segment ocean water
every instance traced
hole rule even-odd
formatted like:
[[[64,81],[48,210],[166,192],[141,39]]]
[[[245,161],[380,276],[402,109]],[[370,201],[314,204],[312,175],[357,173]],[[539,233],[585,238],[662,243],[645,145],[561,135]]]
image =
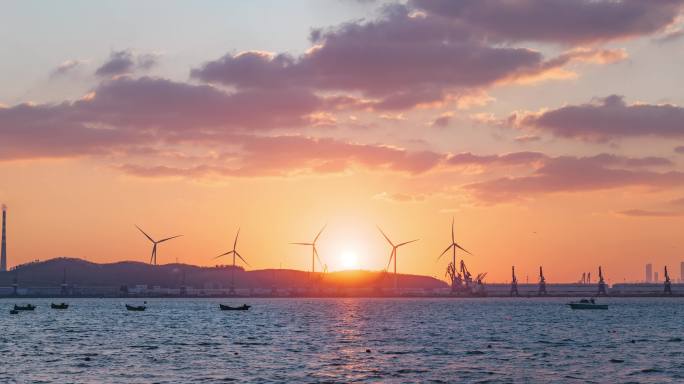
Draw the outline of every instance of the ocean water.
[[[35,383],[153,383],[268,382],[383,382],[548,383],[623,382],[646,383],[684,382],[684,298],[607,298],[600,301],[611,304],[608,311],[572,311],[564,304],[568,299],[369,299],[347,298],[339,299],[149,299],[147,312],[127,312],[123,302],[138,304],[143,300],[103,299],[69,299],[71,306],[67,311],[51,310],[47,299],[0,299],[0,382]],[[25,301],[39,305],[35,311],[9,315],[9,307]],[[240,305],[245,302],[254,306],[247,312],[219,311],[218,303]]]

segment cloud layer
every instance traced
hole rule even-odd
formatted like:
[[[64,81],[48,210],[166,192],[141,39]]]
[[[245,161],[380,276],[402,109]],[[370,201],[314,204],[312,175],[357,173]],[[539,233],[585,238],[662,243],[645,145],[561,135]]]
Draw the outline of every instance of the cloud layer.
[[[684,137],[684,108],[668,104],[655,105],[649,104],[627,104],[622,96],[612,95],[584,104],[567,106],[535,113],[530,112],[513,115],[507,120],[519,127],[550,133],[554,136],[590,140],[605,140],[617,138],[651,136],[669,138]]]

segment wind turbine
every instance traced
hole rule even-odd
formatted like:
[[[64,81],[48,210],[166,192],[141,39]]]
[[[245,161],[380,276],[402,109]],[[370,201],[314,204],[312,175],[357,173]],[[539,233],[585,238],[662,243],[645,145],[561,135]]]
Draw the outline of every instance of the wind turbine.
[[[157,265],[157,245],[166,241],[179,237],[184,236],[182,235],[178,235],[166,238],[156,241],[153,239],[139,227],[136,224],[136,228],[148,238],[153,244],[151,256],[150,260],[150,264]]]
[[[243,261],[248,267],[249,264],[239,253],[236,248],[237,243],[240,231],[239,228],[235,237],[233,248],[232,250],[217,256],[213,259],[215,259],[232,254],[232,260],[231,283],[230,293],[234,295],[234,275],[236,267],[236,257]]]
[[[317,259],[322,268],[323,267],[323,263],[321,261],[317,251],[316,244],[317,241],[321,234],[324,230],[326,228],[327,224],[323,226],[323,227],[319,232],[311,243],[297,242],[291,243],[289,244],[298,245],[311,246],[312,248],[312,267],[311,272],[310,279],[312,278],[314,273],[315,273],[315,260]]]
[[[382,230],[379,226],[377,226],[379,230],[383,236],[388,242],[392,248],[388,262],[385,272],[389,267],[394,258],[394,290],[397,291],[397,249],[402,246],[420,240],[416,239],[409,241],[401,243],[395,245]]]
[[[452,241],[450,245],[441,253],[437,260],[438,260],[451,249],[452,249],[453,253],[452,254],[453,261],[454,268],[456,265],[456,250],[457,248],[471,255],[473,255],[472,254],[461,246],[455,241],[454,226],[454,219],[452,216],[451,235]],[[455,288],[454,286],[454,282],[452,279],[452,290],[456,289]]]

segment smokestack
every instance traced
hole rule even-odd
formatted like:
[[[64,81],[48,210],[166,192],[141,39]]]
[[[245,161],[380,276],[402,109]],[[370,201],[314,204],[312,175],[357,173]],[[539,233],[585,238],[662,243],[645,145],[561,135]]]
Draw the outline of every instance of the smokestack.
[[[3,203],[2,208],[2,233],[0,253],[0,271],[4,272],[7,271],[7,265],[6,242],[6,215],[7,207]]]

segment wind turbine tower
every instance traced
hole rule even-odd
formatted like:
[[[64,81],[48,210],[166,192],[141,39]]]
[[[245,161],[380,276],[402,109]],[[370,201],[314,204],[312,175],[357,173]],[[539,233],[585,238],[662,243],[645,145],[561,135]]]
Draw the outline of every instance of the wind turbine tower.
[[[324,225],[323,227],[316,236],[313,241],[309,243],[299,242],[289,243],[295,245],[300,245],[309,246],[312,248],[311,271],[309,279],[312,283],[315,271],[315,262],[317,259],[323,269],[323,264],[321,261],[317,251],[316,245],[317,241],[327,225]]]
[[[179,237],[183,236],[182,235],[178,235],[166,238],[156,241],[153,239],[139,227],[136,224],[136,227],[140,232],[146,236],[149,241],[153,243],[152,251],[150,260],[150,264],[157,266],[157,248],[158,244],[162,243],[169,240]]]
[[[223,256],[232,255],[231,283],[229,294],[234,295],[235,294],[234,285],[234,278],[236,267],[236,257],[243,261],[247,265],[249,266],[249,264],[239,253],[236,248],[237,243],[240,231],[239,228],[235,237],[233,248],[232,250],[218,256],[215,259]]]
[[[456,250],[457,248],[471,255],[471,253],[462,247],[455,241],[454,224],[454,218],[452,218],[451,232],[451,236],[452,242],[440,255],[437,260],[438,260],[445,254],[450,250],[452,250],[452,262],[455,269],[456,266]],[[452,279],[452,294],[456,289],[456,279]]]
[[[398,287],[397,272],[397,249],[400,247],[416,241],[418,241],[418,239],[413,240],[401,243],[395,245],[382,230],[378,225],[379,231],[388,242],[392,248],[388,262],[388,264],[384,271],[386,271],[389,267],[394,258],[394,289],[396,293]]]

